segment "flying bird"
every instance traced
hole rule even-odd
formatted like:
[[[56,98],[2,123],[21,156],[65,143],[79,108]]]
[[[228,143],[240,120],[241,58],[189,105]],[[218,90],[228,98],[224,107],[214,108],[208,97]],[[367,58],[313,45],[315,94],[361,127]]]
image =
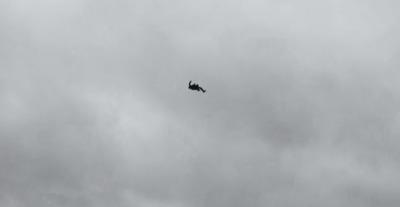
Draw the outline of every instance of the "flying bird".
[[[207,91],[205,90],[197,84],[195,83],[191,84],[192,81],[189,82],[189,87],[188,88],[192,90],[195,90],[200,91],[200,90],[204,93]]]

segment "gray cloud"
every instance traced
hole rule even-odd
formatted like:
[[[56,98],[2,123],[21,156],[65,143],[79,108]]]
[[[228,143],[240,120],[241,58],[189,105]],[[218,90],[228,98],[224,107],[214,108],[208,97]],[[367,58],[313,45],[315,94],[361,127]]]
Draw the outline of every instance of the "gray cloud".
[[[399,51],[397,1],[312,1],[200,1],[80,1],[16,0],[0,2],[0,55],[0,205],[13,207],[26,206],[302,206],[398,206],[399,178],[399,128],[398,57]],[[207,88],[207,93],[201,94],[186,90],[189,79]]]

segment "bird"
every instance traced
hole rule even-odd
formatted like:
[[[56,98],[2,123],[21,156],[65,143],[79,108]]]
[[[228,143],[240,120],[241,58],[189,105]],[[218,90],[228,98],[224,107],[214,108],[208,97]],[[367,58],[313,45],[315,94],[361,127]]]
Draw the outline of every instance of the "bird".
[[[192,81],[190,80],[188,89],[189,88],[190,90],[194,90],[201,91],[204,93],[207,91],[205,90],[197,84],[195,83],[191,84]]]

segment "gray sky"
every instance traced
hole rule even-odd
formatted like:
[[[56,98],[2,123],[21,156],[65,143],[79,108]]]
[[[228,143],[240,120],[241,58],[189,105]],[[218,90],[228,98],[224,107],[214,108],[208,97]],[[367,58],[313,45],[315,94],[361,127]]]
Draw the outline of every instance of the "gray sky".
[[[392,0],[373,1],[349,0],[306,1],[170,0],[109,1],[89,0],[1,0],[0,8],[0,206],[13,207],[33,206],[102,207],[110,206],[121,207],[241,207],[245,206],[308,207],[312,206],[395,207],[400,206],[400,83],[399,79],[400,29],[399,2]],[[186,89],[190,79],[207,89],[205,94]]]

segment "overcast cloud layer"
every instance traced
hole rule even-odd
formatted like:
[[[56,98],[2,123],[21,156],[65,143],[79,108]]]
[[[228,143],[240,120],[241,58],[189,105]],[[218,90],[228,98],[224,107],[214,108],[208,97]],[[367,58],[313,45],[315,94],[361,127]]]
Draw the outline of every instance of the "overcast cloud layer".
[[[136,1],[118,0],[1,0],[0,9],[0,207],[41,207],[45,206],[96,207],[242,207],[246,206],[303,207],[355,207],[400,207],[400,39],[399,1],[389,0],[376,1],[362,0],[308,0],[304,1],[252,0],[248,1],[228,0],[140,0]],[[190,79],[207,89],[205,94],[186,89]]]

